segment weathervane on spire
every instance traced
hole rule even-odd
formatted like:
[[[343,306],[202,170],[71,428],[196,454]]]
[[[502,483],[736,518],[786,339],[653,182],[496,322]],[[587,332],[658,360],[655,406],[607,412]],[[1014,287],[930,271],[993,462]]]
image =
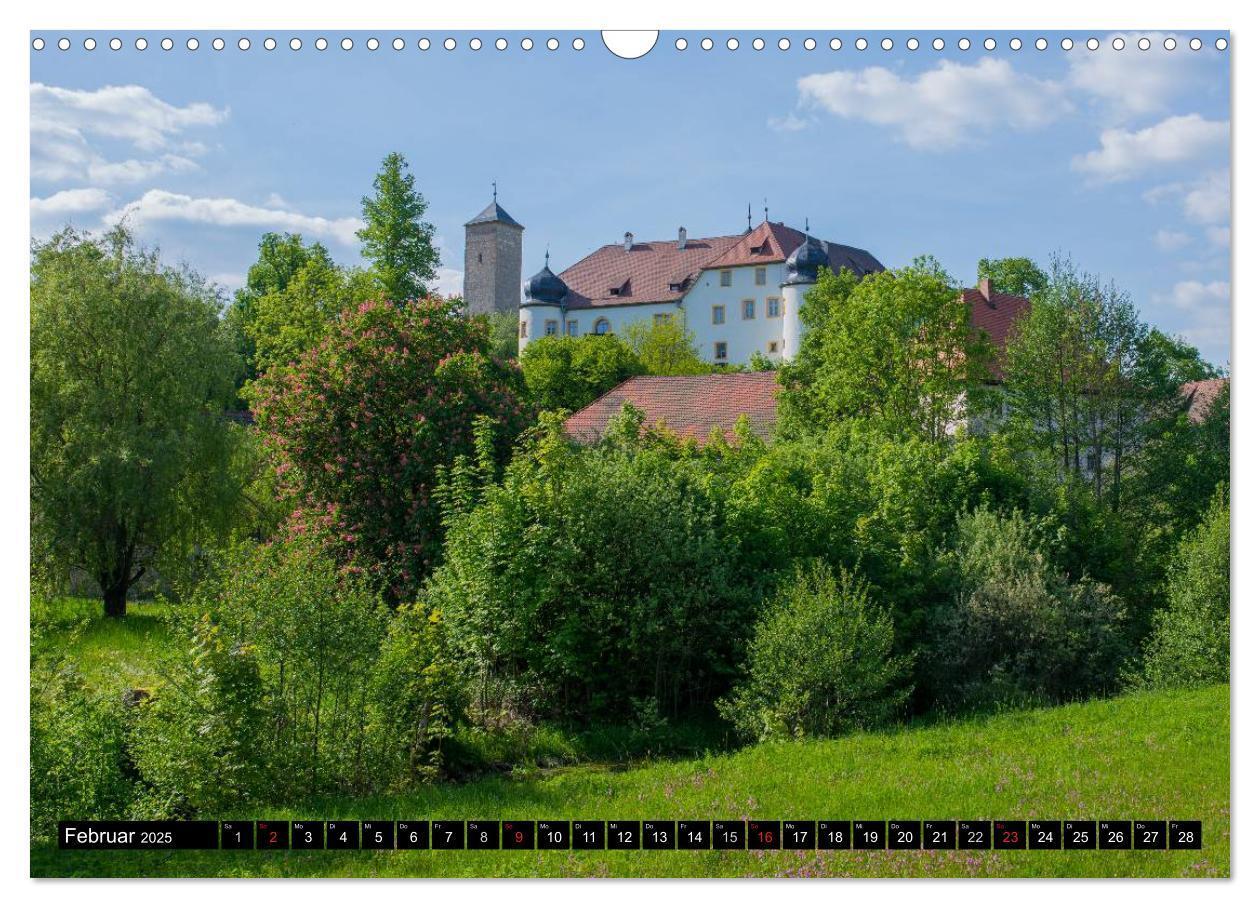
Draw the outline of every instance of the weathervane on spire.
[[[546,245],[545,252],[545,266],[549,268],[549,244]]]
[[[747,228],[750,232],[752,228],[751,219],[751,204],[749,201],[748,205],[747,220]]]
[[[763,210],[764,219],[767,223],[769,219],[768,214],[768,200],[763,197]]]
[[[497,204],[497,181],[492,180],[492,193],[493,201]]]
[[[810,228],[809,227],[809,220],[808,215],[805,219],[805,232],[808,237]]]

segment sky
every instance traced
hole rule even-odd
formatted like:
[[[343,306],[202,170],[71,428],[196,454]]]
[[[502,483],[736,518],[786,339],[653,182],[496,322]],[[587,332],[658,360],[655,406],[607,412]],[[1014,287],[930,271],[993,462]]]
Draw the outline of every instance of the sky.
[[[441,47],[448,33],[331,33],[325,51],[314,46],[323,33],[281,32],[272,51],[261,32],[68,33],[70,48],[31,49],[31,232],[41,238],[66,224],[97,231],[125,216],[142,240],[231,291],[242,284],[263,231],[291,231],[324,243],[339,262],[359,263],[360,205],[385,154],[399,150],[409,161],[441,246],[440,291],[458,294],[462,282],[463,224],[489,203],[494,180],[502,206],[524,226],[524,278],[541,268],[546,248],[557,271],[630,230],[640,240],[738,233],[763,214],[836,242],[867,249],[889,268],[933,254],[961,284],[973,284],[981,257],[1063,255],[1128,292],[1147,322],[1195,343],[1211,362],[1228,365],[1230,332],[1230,51],[1216,48],[1217,33],[996,32],[992,51],[982,45],[988,33],[727,33],[705,51],[701,33],[669,32],[640,60],[619,60],[594,33],[456,33],[456,50]]]

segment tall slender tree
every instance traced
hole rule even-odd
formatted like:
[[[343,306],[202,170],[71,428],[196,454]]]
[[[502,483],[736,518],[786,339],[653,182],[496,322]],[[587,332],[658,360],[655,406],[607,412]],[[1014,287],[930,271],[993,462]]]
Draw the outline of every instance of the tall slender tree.
[[[440,260],[433,243],[434,227],[422,219],[428,207],[426,201],[415,187],[415,179],[401,153],[393,152],[386,156],[373,184],[375,193],[362,199],[363,228],[356,233],[363,244],[363,254],[371,263],[370,271],[384,296],[396,304],[428,295],[428,283],[435,279]]]

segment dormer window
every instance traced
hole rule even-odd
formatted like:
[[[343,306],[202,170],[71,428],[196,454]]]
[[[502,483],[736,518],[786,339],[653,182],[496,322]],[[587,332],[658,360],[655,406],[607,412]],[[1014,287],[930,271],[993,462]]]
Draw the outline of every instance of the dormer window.
[[[628,278],[623,284],[609,289],[609,296],[627,296],[631,295],[631,283]]]

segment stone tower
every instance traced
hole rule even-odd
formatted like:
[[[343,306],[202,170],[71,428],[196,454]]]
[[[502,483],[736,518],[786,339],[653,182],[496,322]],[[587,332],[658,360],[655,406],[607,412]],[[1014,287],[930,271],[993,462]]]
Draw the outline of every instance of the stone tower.
[[[465,224],[464,290],[463,297],[466,309],[471,315],[497,312],[516,312],[520,304],[522,269],[522,240],[524,227],[510,216],[497,202],[497,187],[494,199],[482,212]]]

